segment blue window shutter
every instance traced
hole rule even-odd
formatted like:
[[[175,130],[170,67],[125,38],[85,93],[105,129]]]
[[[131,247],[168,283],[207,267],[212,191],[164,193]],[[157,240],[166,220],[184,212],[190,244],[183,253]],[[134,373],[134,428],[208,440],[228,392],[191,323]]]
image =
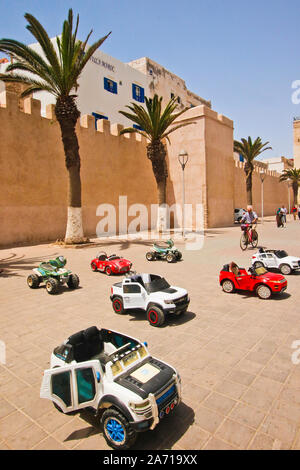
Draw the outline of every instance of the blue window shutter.
[[[144,88],[141,87],[135,84],[132,84],[132,93],[133,99],[134,99],[139,102],[144,102]]]
[[[239,161],[244,162],[244,159],[242,155],[240,153],[239,155]]]
[[[112,93],[117,94],[117,82],[114,81],[105,77],[104,78],[104,89]]]
[[[92,112],[92,116],[94,116],[95,120],[95,128],[97,131],[97,121],[101,119],[105,119],[108,120],[108,117],[104,115],[99,114],[94,112]]]
[[[133,124],[133,128],[143,131],[144,129],[140,126],[136,124]]]
[[[143,104],[144,100],[144,88],[140,87],[140,102],[142,102]]]

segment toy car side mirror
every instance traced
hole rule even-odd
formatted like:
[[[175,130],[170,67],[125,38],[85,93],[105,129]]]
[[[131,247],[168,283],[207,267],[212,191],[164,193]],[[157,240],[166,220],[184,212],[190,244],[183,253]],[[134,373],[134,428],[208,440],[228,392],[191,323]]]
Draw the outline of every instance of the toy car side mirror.
[[[100,383],[101,377],[100,373],[98,372],[96,372],[96,375],[97,383]]]

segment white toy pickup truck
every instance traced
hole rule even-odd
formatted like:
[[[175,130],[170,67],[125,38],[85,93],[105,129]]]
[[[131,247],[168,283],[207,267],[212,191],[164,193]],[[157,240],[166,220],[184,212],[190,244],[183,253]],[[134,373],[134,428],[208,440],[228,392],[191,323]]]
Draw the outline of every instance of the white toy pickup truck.
[[[259,267],[263,266],[267,269],[278,269],[284,275],[289,275],[294,271],[300,269],[300,257],[289,256],[287,252],[283,250],[265,250],[261,247],[256,254],[252,256],[252,265],[255,267]]]
[[[51,368],[44,371],[43,379],[39,397],[51,400],[59,411],[66,413],[87,408],[92,409],[97,417],[101,415],[101,422],[105,439],[110,446],[116,449],[127,449],[133,445],[139,432],[150,430],[154,429],[161,419],[173,411],[181,399],[181,378],[174,368],[163,362],[150,356],[146,343],[114,331],[103,329],[99,330],[94,326],[70,336],[64,343],[55,348],[51,356]]]
[[[151,325],[157,327],[162,325],[165,321],[166,314],[179,315],[186,313],[190,300],[187,292],[184,288],[170,286],[166,280],[158,275],[142,273],[143,274],[135,274],[127,277],[121,282],[116,283],[112,286],[110,299],[115,313],[124,314],[130,310],[141,309],[147,312],[147,319]]]

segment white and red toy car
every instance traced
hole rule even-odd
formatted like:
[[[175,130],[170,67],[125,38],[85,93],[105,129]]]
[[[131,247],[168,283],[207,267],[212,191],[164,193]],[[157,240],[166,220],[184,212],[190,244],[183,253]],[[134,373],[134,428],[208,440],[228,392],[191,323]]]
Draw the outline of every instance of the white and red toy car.
[[[146,312],[148,321],[152,326],[159,327],[164,323],[167,315],[179,316],[186,312],[190,301],[188,293],[184,288],[171,286],[165,279],[158,275],[145,273],[129,275],[121,282],[114,284],[111,289],[111,295],[110,297],[114,311],[119,314],[124,314],[131,310],[139,309]]]

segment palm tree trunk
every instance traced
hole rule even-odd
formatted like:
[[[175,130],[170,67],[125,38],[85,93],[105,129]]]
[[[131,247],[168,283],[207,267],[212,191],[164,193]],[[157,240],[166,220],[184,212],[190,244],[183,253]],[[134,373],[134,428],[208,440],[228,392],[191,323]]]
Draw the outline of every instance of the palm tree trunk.
[[[167,169],[166,158],[166,150],[164,145],[159,139],[148,144],[147,149],[147,157],[151,160],[153,172],[156,180],[158,192],[158,203],[157,226],[157,230],[160,232],[167,228],[167,219],[166,194],[166,186],[168,173]]]
[[[158,202],[159,206],[166,204],[166,178],[163,180],[161,180],[157,182],[158,196]]]
[[[247,203],[248,205],[252,205],[252,171],[246,163],[245,167],[246,179],[246,187],[247,199]]]
[[[81,243],[85,240],[83,234],[81,198],[80,160],[78,140],[75,130],[75,125],[80,114],[72,97],[68,96],[63,98],[58,98],[55,109],[56,116],[60,124],[62,140],[65,154],[65,161],[69,176],[68,203],[68,215],[65,239],[65,243]]]
[[[296,207],[298,203],[298,190],[299,186],[298,185],[298,181],[293,181],[292,185],[293,189],[294,199],[294,207]]]

